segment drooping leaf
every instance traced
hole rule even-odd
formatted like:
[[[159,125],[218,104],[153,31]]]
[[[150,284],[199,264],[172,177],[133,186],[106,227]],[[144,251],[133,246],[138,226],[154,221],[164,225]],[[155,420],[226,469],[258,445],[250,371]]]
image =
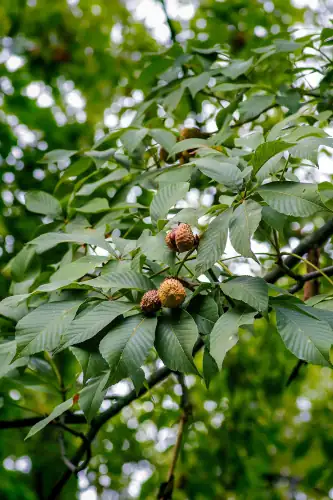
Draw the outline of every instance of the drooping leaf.
[[[140,128],[142,129],[130,129],[125,132],[121,137],[121,140],[124,146],[128,151],[130,153],[134,152],[134,151],[142,142],[146,136],[148,132],[149,131],[145,128]]]
[[[325,366],[330,366],[330,360],[329,355],[330,349],[333,343],[333,330],[326,321],[314,319],[298,310],[294,310],[281,307],[276,307],[276,317],[277,329],[283,340],[287,348],[297,357],[310,363]]]
[[[107,370],[108,366],[107,364],[99,352],[91,352],[87,350],[77,347],[70,347],[71,350],[77,359],[81,366],[83,373],[83,383],[85,384],[88,379],[93,378],[99,375],[103,371]]]
[[[58,150],[52,150],[45,154],[41,160],[39,160],[39,163],[44,163],[48,164],[52,163],[56,163],[60,161],[68,161],[71,157],[77,153],[77,151],[60,149],[56,149]]]
[[[195,149],[201,147],[210,147],[209,143],[206,139],[196,138],[188,138],[190,139],[186,139],[182,140],[175,144],[171,151],[172,155],[182,152],[186,150]]]
[[[231,243],[235,250],[245,257],[250,257],[256,259],[256,258],[251,249],[251,239],[260,222],[262,207],[256,202],[252,200],[246,200],[236,208],[230,220],[230,224],[229,226]]]
[[[107,257],[105,257],[94,255],[88,255],[69,263],[62,266],[50,277],[50,281],[53,282],[65,280],[74,281],[83,276],[87,273],[94,271],[96,267],[102,264],[107,261]]]
[[[175,135],[171,132],[167,130],[163,129],[151,129],[153,130],[149,130],[149,133],[154,140],[159,144],[170,154],[172,150],[172,149],[176,143],[176,139]]]
[[[151,204],[150,208],[150,212],[152,221],[156,222],[160,219],[166,218],[169,209],[185,196],[189,188],[189,184],[186,182],[181,182],[177,184],[169,184],[159,189],[155,195]]]
[[[262,219],[268,226],[273,228],[280,232],[282,232],[286,223],[287,219],[287,217],[273,209],[269,206],[266,206],[262,207]]]
[[[319,196],[316,184],[291,182],[275,182],[266,184],[258,189],[259,193],[268,205],[278,212],[292,216],[306,217],[325,209],[325,208]]]
[[[175,253],[166,246],[165,239],[166,233],[161,232],[154,236],[142,234],[138,241],[138,245],[141,249],[142,253],[149,259],[155,261],[161,262],[166,264],[171,265],[175,262]]]
[[[49,416],[35,424],[30,430],[28,434],[25,438],[25,440],[31,437],[40,431],[44,428],[51,422],[70,409],[73,405],[73,399],[71,398],[55,407],[54,409]]]
[[[276,155],[281,152],[286,150],[292,146],[292,144],[282,141],[273,141],[271,142],[266,142],[260,145],[256,150],[253,156],[252,161],[253,166],[255,174],[263,166],[268,160]]]
[[[242,121],[250,120],[254,118],[271,107],[274,103],[275,97],[274,95],[258,95],[250,97],[248,100],[240,102],[239,109]]]
[[[102,355],[109,365],[111,374],[115,374],[119,373],[120,377],[135,374],[145,361],[151,348],[154,344],[157,321],[156,317],[149,317],[139,314],[128,318],[112,327],[101,342],[99,348]]]
[[[106,176],[95,182],[91,183],[85,183],[76,193],[77,196],[90,196],[94,191],[100,187],[113,182],[123,179],[128,173],[127,169],[122,168],[118,168]]]
[[[210,335],[210,354],[215,360],[219,369],[222,369],[222,364],[226,354],[238,341],[238,332],[239,328],[245,325],[253,324],[254,318],[256,312],[242,312],[235,309],[234,308],[221,316],[215,324]]]
[[[221,285],[222,292],[234,299],[243,301],[258,311],[265,311],[268,307],[268,287],[266,282],[262,278],[247,276],[240,276],[224,282]]]
[[[195,321],[197,325],[199,332],[206,335],[210,333],[215,323],[218,319],[218,308],[216,303],[212,297],[208,296],[199,296],[201,297],[196,297],[191,301],[189,306],[187,309]]]
[[[109,206],[108,202],[106,198],[94,198],[89,201],[89,202],[82,206],[76,209],[77,212],[86,213],[98,213],[103,212],[109,210]]]
[[[0,345],[0,378],[4,376],[7,372],[16,352],[16,342],[14,341],[9,341],[7,342],[2,342]]]
[[[329,137],[330,138],[322,137],[307,137],[302,139],[294,146],[290,150],[290,154],[296,157],[306,159],[312,161],[313,163],[317,163],[318,154],[318,150],[320,146],[326,146],[332,148],[333,146],[333,138]]]
[[[205,87],[206,87],[210,79],[210,74],[207,72],[203,72],[198,75],[187,79],[186,80],[186,85],[190,92],[193,98],[195,98],[196,94],[200,91]]]
[[[212,266],[222,255],[225,249],[228,235],[228,227],[230,218],[232,211],[231,209],[227,209],[226,211],[216,217],[209,225],[207,229],[203,234],[200,239],[198,250],[196,269],[196,274],[201,274]]]
[[[83,412],[89,424],[97,413],[102,403],[106,393],[107,389],[106,385],[109,377],[109,372],[108,372],[92,380],[83,389],[80,393],[79,402],[81,409]]]
[[[174,310],[172,315],[166,315],[158,317],[158,323],[156,331],[156,336],[155,345],[158,353],[164,363],[172,370],[176,370],[187,373],[198,373],[194,364],[192,354],[193,348],[198,336],[197,327],[192,317],[185,310]]]
[[[111,253],[112,253],[112,247],[106,242],[104,238],[99,231],[91,229],[86,229],[88,230],[74,231],[71,233],[64,233],[56,232],[46,233],[41,235],[29,242],[30,245],[34,245],[37,253],[40,254],[52,248],[61,243],[69,243],[88,244],[99,247]]]
[[[42,351],[47,350],[51,351],[58,347],[62,335],[74,318],[79,307],[83,301],[75,300],[70,301],[52,302],[44,304],[34,310],[24,317],[17,323],[16,330],[17,353],[21,356],[30,355]]]
[[[234,61],[222,70],[224,75],[232,79],[233,80],[237,78],[241,75],[245,73],[252,67],[253,63],[253,58],[251,57],[250,59],[243,61],[245,60],[236,60]]]
[[[106,273],[94,279],[86,281],[85,283],[98,288],[108,289],[113,288],[118,289],[123,288],[141,290],[147,291],[155,287],[149,278],[140,273],[133,271],[126,271],[124,272],[116,272]]]
[[[25,278],[28,271],[31,263],[35,255],[35,251],[34,247],[30,246],[24,246],[22,250],[18,253],[16,255],[10,263],[11,274],[15,281],[21,281]]]
[[[234,190],[238,189],[242,186],[243,182],[243,178],[241,170],[237,166],[232,163],[224,162],[209,158],[201,159],[197,160],[194,162],[198,167],[201,172],[205,175],[229,188]]]
[[[219,372],[219,370],[216,362],[212,356],[211,355],[207,347],[205,347],[203,357],[203,373],[204,379],[207,389],[208,389],[211,381]]]
[[[28,210],[32,212],[46,215],[57,218],[62,215],[62,209],[59,201],[54,197],[48,193],[41,191],[29,191],[25,197],[26,206]]]
[[[91,310],[74,320],[69,326],[62,336],[61,343],[62,348],[81,343],[91,338],[108,325],[116,318],[126,312],[133,308],[133,304],[128,302],[124,302],[117,300],[119,301],[105,301],[98,304]]]

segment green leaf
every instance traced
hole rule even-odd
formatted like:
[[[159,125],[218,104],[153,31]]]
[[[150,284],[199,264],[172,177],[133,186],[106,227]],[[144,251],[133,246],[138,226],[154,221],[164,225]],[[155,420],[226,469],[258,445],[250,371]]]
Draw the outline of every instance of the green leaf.
[[[133,153],[136,148],[140,145],[146,136],[148,132],[148,129],[144,128],[140,128],[142,129],[130,129],[128,130],[121,136],[121,140],[124,146],[127,150],[129,153]]]
[[[222,367],[223,361],[227,352],[238,342],[238,331],[241,326],[254,324],[253,323],[256,312],[242,312],[232,309],[221,316],[215,324],[210,336],[210,354],[215,360],[220,371]]]
[[[263,208],[262,206],[262,218],[263,220],[268,226],[273,228],[280,232],[282,232],[284,228],[285,224],[287,220],[286,216],[283,215],[268,206],[264,206]]]
[[[168,94],[164,100],[164,106],[166,110],[170,113],[172,113],[178,106],[181,100],[183,95],[184,89],[180,86],[179,88],[172,92]]]
[[[266,179],[279,172],[283,170],[286,164],[286,161],[283,156],[283,153],[279,153],[271,158],[260,168],[256,174],[257,181],[260,183],[264,181]]]
[[[37,253],[40,254],[52,248],[61,243],[68,243],[87,244],[99,247],[113,254],[112,248],[109,243],[105,241],[104,237],[99,230],[87,229],[87,230],[75,231],[71,233],[52,232],[43,234],[28,243],[30,245],[34,245]]]
[[[28,434],[25,438],[25,440],[31,437],[40,431],[44,428],[51,422],[67,411],[73,406],[73,402],[72,398],[71,398],[66,401],[56,406],[50,415],[44,419],[35,424],[30,430]]]
[[[133,308],[133,304],[128,302],[124,302],[117,300],[119,301],[105,301],[98,304],[92,309],[85,313],[84,313],[72,322],[62,336],[61,343],[62,348],[81,343],[95,336],[100,331],[111,323],[116,318]]]
[[[11,363],[15,355],[16,351],[16,342],[14,341],[9,341],[7,342],[2,342],[0,345],[0,378],[4,376],[8,371]]]
[[[149,131],[149,133],[154,140],[159,144],[170,154],[172,150],[172,149],[176,143],[176,139],[175,135],[171,132],[167,130],[163,129],[153,129]]]
[[[169,249],[165,243],[165,239],[166,233],[160,231],[156,236],[152,236],[142,233],[138,241],[138,247],[140,247],[143,254],[150,260],[164,263],[168,265],[173,265],[175,261],[175,252]]]
[[[241,120],[245,121],[250,120],[254,118],[268,109],[272,106],[275,100],[275,95],[258,95],[250,97],[248,100],[240,102],[239,109]]]
[[[229,231],[230,229],[230,238],[233,248],[243,256],[252,258],[256,261],[256,258],[251,249],[251,239],[259,224],[261,219],[261,215],[262,207],[256,202],[252,200],[246,200],[236,208],[230,220]]]
[[[293,145],[280,140],[278,141],[266,142],[260,145],[256,150],[253,156],[252,161],[253,166],[254,170],[254,173],[258,172],[259,168],[260,170],[268,160],[276,155],[281,152],[286,150]]]
[[[213,89],[214,92],[219,92],[219,91],[223,92],[227,92],[236,90],[240,90],[248,88],[255,86],[249,83],[240,84],[230,83],[220,83],[222,84],[217,84]]]
[[[318,193],[316,184],[291,182],[274,182],[266,184],[258,189],[258,192],[265,202],[276,211],[287,215],[299,217],[306,217],[326,209],[321,200]]]
[[[13,319],[15,321],[17,321],[27,314],[28,311],[26,303],[26,299],[31,295],[29,294],[20,294],[16,295],[7,297],[0,302],[0,315]]]
[[[333,146],[333,138],[321,137],[307,137],[302,139],[294,146],[289,151],[291,155],[295,157],[309,160],[314,163],[317,163],[318,153],[318,149],[320,146],[324,146],[332,148]]]
[[[252,150],[252,151],[256,149],[263,143],[264,143],[264,137],[261,131],[254,131],[256,132],[251,132],[251,133],[241,137],[237,138],[235,138],[234,142],[236,147],[244,148],[248,148]]]
[[[228,209],[220,214],[211,222],[206,230],[201,237],[197,253],[196,274],[201,274],[212,266],[222,255],[225,249],[228,235],[228,226],[232,210]]]
[[[232,79],[233,80],[237,78],[241,75],[244,74],[252,67],[253,63],[253,56],[249,59],[244,61],[245,60],[235,60],[230,64],[226,67],[222,68],[221,71],[224,75]]]
[[[220,183],[225,185],[228,188],[235,190],[239,189],[243,183],[243,178],[241,170],[237,166],[230,162],[221,162],[215,159],[207,158],[195,160],[195,164],[203,174]]]
[[[195,321],[197,325],[199,332],[206,335],[210,333],[215,323],[218,319],[218,309],[217,305],[215,301],[212,297],[208,296],[198,296],[191,300],[189,307],[187,309]]]
[[[56,218],[62,215],[62,209],[60,204],[58,200],[48,193],[41,191],[29,191],[25,197],[26,208],[30,211],[36,213],[47,215]]]
[[[86,255],[86,256],[64,265],[59,268],[50,278],[50,282],[63,281],[67,281],[71,282],[76,280],[80,278],[86,274],[94,271],[96,267],[102,264],[108,260],[108,257],[104,257],[95,255]]]
[[[89,183],[85,184],[77,191],[76,196],[90,196],[94,191],[100,187],[113,182],[123,179],[128,173],[127,169],[122,168],[118,168],[106,176],[99,180],[93,183]]]
[[[62,335],[74,318],[79,307],[83,301],[73,300],[71,301],[51,302],[42,305],[34,310],[24,317],[17,323],[16,330],[17,353],[21,356],[29,355],[46,350],[51,351],[58,347]]]
[[[97,378],[91,380],[86,387],[84,387],[80,394],[79,402],[81,410],[83,411],[88,423],[91,423],[92,420],[97,413],[104,399],[105,395],[107,391],[107,382],[109,378],[109,372]]]
[[[151,218],[153,222],[157,222],[160,219],[165,219],[167,215],[169,210],[176,202],[185,197],[185,196],[188,191],[189,187],[189,183],[185,182],[181,182],[176,184],[169,184],[159,189],[155,195],[151,204],[150,209]]]
[[[212,356],[207,348],[208,347],[205,347],[203,357],[203,374],[205,382],[207,389],[209,388],[210,383],[215,376],[219,373],[219,370],[216,362]]]
[[[23,280],[26,276],[26,274],[35,255],[35,251],[34,247],[30,246],[24,246],[22,250],[14,257],[10,263],[11,275],[14,280],[18,282]]]
[[[112,288],[119,289],[123,288],[126,289],[142,290],[146,291],[154,288],[152,281],[147,277],[141,274],[134,271],[127,271],[125,272],[113,272],[104,274],[92,280],[87,280],[85,283],[98,288],[108,289]]]
[[[179,222],[190,224],[192,226],[197,226],[198,224],[198,219],[202,217],[205,213],[207,209],[201,208],[197,209],[191,208],[185,208],[181,210],[171,218],[165,227],[168,228],[172,227],[174,225]],[[333,190],[333,185],[332,188]]]
[[[198,337],[197,327],[192,317],[184,310],[174,310],[173,314],[161,316],[158,319],[156,334],[155,346],[158,354],[166,366],[173,370],[188,373],[198,373],[194,364],[192,354],[194,345]]]
[[[205,139],[197,138],[188,138],[190,139],[185,139],[180,141],[176,143],[172,149],[171,154],[172,155],[182,152],[186,150],[195,149],[202,147],[210,147],[210,146],[209,142]]]
[[[76,208],[76,211],[83,213],[98,213],[103,212],[109,210],[109,206],[108,202],[106,198],[92,198],[88,203],[84,205],[79,208]]]
[[[325,366],[330,366],[330,360],[329,355],[330,349],[333,343],[333,332],[327,321],[320,321],[310,317],[309,315],[303,314],[298,310],[293,310],[280,307],[276,307],[276,316],[277,330],[281,336],[287,348],[297,357],[310,363]]]
[[[108,368],[107,364],[99,352],[90,352],[84,349],[77,347],[70,347],[71,350],[77,359],[82,369],[83,373],[83,384],[85,384],[89,378],[93,378],[97,376]]]
[[[45,154],[41,160],[39,160],[39,163],[46,163],[44,164],[56,163],[60,161],[68,161],[71,157],[77,153],[77,151],[69,150],[57,149],[59,150],[52,150]]]
[[[187,79],[184,83],[189,90],[193,98],[195,98],[196,94],[200,91],[205,87],[206,87],[210,79],[210,74],[207,72],[203,72],[198,75]]]
[[[99,348],[102,355],[109,365],[111,374],[119,374],[121,379],[125,375],[131,376],[137,372],[146,359],[150,350],[154,344],[157,321],[156,317],[148,317],[141,314],[129,317],[112,327],[101,342]]]
[[[66,169],[62,174],[56,186],[55,191],[59,188],[61,184],[72,177],[76,177],[87,170],[90,166],[92,161],[88,158],[82,157],[84,158],[81,158],[70,166],[66,168]]]
[[[234,299],[242,301],[258,311],[266,311],[268,307],[268,287],[266,282],[261,277],[241,276],[229,280],[222,283],[221,286],[222,292]]]
[[[278,39],[273,42],[276,48],[276,52],[279,53],[284,53],[293,52],[304,47],[304,43],[298,43],[292,40],[280,39]]]

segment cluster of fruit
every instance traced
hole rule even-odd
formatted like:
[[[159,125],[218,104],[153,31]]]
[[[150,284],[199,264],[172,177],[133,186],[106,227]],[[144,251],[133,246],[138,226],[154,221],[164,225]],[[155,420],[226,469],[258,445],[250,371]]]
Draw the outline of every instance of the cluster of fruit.
[[[143,295],[140,305],[142,311],[146,314],[151,315],[158,311],[161,307],[176,308],[180,306],[184,301],[186,297],[185,289],[181,282],[177,278],[169,277],[163,281],[158,290],[150,290]],[[172,250],[178,252],[183,252],[192,250],[198,247],[199,241],[198,235],[194,235],[190,225],[183,223],[181,223],[178,227],[171,230],[166,236],[165,240],[168,247]]]
[[[164,280],[160,286],[158,290],[151,290],[145,293],[142,299],[140,304],[141,310],[145,313],[149,315],[155,313],[162,307],[175,308],[180,306],[184,302],[186,295],[185,288],[179,280],[175,278],[169,277]]]

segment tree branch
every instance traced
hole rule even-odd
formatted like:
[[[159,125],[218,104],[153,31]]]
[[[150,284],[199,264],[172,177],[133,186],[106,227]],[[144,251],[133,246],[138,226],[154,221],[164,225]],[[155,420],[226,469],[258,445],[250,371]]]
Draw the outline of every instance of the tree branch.
[[[293,294],[301,290],[306,282],[318,279],[323,277],[322,273],[323,271],[327,276],[332,276],[333,274],[333,266],[329,266],[321,269],[322,272],[316,271],[311,272],[302,276],[302,275],[298,276],[297,280],[298,282],[289,289],[289,293]]]
[[[144,386],[137,395],[135,389],[127,395],[120,399],[108,410],[99,415],[93,420],[86,436],[87,442],[91,443],[96,436],[100,429],[107,421],[115,416],[124,408],[143,395],[147,393],[148,389]],[[293,253],[301,256],[308,252],[313,246],[321,246],[333,233],[333,218],[314,233],[304,238],[302,242],[295,248]],[[167,378],[172,371],[166,367],[163,367],[155,372],[148,380],[148,387],[150,389]],[[70,470],[67,470],[60,479],[53,489],[49,496],[49,500],[53,500],[57,499],[60,493],[70,478],[72,473]],[[278,266],[267,274],[264,278],[268,283],[274,283],[280,278],[286,274],[285,269],[282,269]],[[82,443],[73,457],[71,463],[77,466],[86,452],[86,444]],[[296,257],[290,256],[283,260],[283,265],[290,269],[297,264],[298,260]],[[196,346],[196,353],[203,345],[203,341],[200,339]],[[308,273],[312,275],[315,273]]]
[[[175,42],[176,44],[176,39],[177,33],[167,13],[166,5],[164,0],[160,0],[160,4],[161,4],[163,10],[166,17],[166,21],[168,25],[170,32],[171,38],[174,44]]]
[[[20,419],[14,420],[0,420],[0,430],[2,429],[19,428],[30,427],[34,425],[44,419],[46,417],[31,417],[29,418]],[[84,415],[66,414],[64,417],[64,422],[67,424],[86,424],[87,422]]]
[[[181,450],[181,446],[185,428],[190,415],[192,411],[191,405],[189,401],[189,397],[188,390],[185,383],[184,375],[179,373],[177,377],[182,388],[182,393],[180,406],[182,409],[182,413],[180,418],[176,442],[174,447],[171,464],[168,472],[167,481],[161,484],[158,495],[158,500],[171,500],[174,486],[174,475],[177,462]]]
[[[309,251],[312,247],[316,246],[320,246],[325,243],[328,238],[333,235],[333,219],[331,219],[319,229],[315,232],[310,235],[306,236],[300,243],[293,251],[293,253],[302,256]],[[268,283],[274,283],[280,278],[286,274],[284,269],[281,269],[278,265],[277,267],[265,275],[264,278]],[[298,261],[297,257],[290,256],[283,260],[283,265],[290,269],[296,265]]]

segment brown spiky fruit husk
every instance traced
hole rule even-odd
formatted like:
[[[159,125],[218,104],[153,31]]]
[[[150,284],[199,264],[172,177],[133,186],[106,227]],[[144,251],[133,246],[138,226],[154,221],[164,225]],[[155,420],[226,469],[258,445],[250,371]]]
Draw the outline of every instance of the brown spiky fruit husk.
[[[180,306],[184,301],[186,297],[186,293],[184,288],[180,281],[174,278],[166,278],[160,286],[158,292],[159,296],[162,306],[170,308],[176,308]]]
[[[141,310],[146,314],[149,315],[153,314],[159,310],[162,306],[158,291],[156,290],[150,290],[144,294],[140,303]]]
[[[210,134],[205,132],[202,132],[199,128],[195,127],[191,128],[183,128],[180,133],[179,140],[181,140],[193,138],[206,138],[210,136]]]
[[[176,251],[178,250],[176,244],[175,240],[175,236],[177,228],[173,229],[168,233],[167,234],[165,238],[165,241],[170,250]]]
[[[181,223],[176,230],[175,237],[175,241],[177,248],[180,253],[191,250],[195,245],[195,237],[193,233],[190,225],[185,223]]]

